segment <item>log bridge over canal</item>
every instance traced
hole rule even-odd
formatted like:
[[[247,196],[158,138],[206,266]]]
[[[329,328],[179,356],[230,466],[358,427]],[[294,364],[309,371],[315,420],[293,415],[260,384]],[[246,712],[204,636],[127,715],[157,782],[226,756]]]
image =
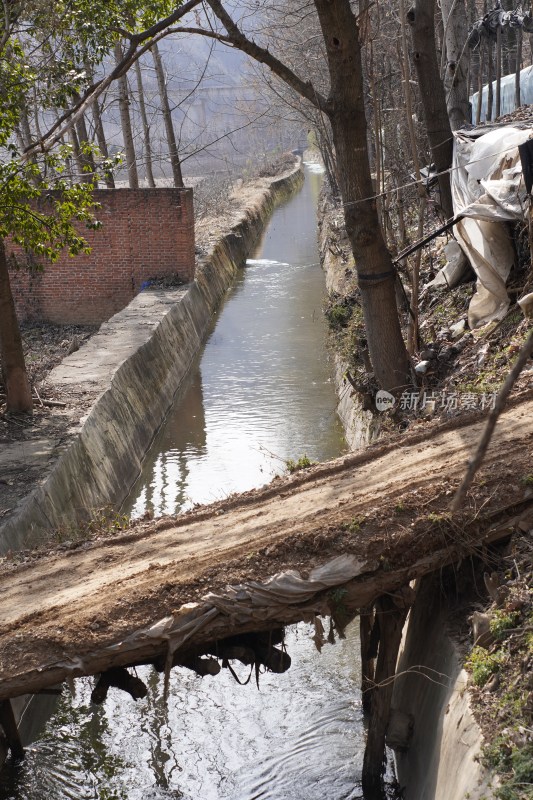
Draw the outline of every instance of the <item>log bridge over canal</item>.
[[[0,709],[2,724],[15,751],[16,733],[11,724],[10,699],[23,694],[46,692],[76,676],[99,675],[93,699],[102,701],[109,685],[117,685],[140,697],[146,687],[126,670],[132,665],[151,664],[167,675],[174,665],[185,665],[202,674],[212,674],[235,658],[283,672],[290,662],[279,644],[279,629],[285,624],[327,615],[340,630],[348,617],[363,609],[396,608],[400,623],[412,598],[409,581],[474,553],[483,556],[489,543],[533,526],[533,492],[522,479],[531,473],[533,437],[533,392],[515,400],[500,419],[482,469],[462,511],[452,516],[446,510],[485,424],[481,417],[464,418],[397,439],[273,482],[266,487],[176,517],[143,522],[127,530],[60,545],[57,549],[24,558],[5,559],[0,569]],[[382,656],[382,668],[394,670],[395,655]],[[322,635],[320,622],[316,623],[318,645]]]

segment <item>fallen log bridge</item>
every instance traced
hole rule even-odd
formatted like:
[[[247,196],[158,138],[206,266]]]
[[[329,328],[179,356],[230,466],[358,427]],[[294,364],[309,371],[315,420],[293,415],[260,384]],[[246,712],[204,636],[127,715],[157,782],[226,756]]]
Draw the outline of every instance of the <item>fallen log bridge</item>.
[[[330,616],[338,632],[356,612],[387,596],[403,613],[411,600],[408,585],[411,580],[474,554],[488,560],[492,543],[510,536],[517,525],[525,531],[533,526],[533,496],[529,486],[533,427],[533,400],[523,400],[502,416],[484,465],[461,513],[451,514],[447,507],[484,424],[478,417],[405,438],[324,464],[291,478],[278,479],[269,486],[177,517],[144,522],[117,534],[102,533],[89,541],[69,541],[55,550],[5,559],[0,569],[0,702],[24,694],[50,691],[57,684],[79,676],[102,675],[94,689],[94,701],[103,700],[109,686],[121,686],[133,696],[143,696],[143,686],[131,680],[127,667],[150,663],[167,675],[176,664],[186,666],[201,674],[214,674],[234,658],[282,671],[290,665],[276,632],[285,625],[304,619],[316,622],[315,639],[319,647],[326,638],[319,617]]]

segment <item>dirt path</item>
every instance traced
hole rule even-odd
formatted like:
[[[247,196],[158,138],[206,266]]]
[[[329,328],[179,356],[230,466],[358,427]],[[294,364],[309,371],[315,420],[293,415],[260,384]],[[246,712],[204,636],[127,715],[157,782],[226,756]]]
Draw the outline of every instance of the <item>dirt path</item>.
[[[115,537],[108,536],[78,545],[76,549],[50,553],[18,565],[5,561],[0,572],[0,699],[11,679],[110,645],[176,611],[185,603],[198,600],[208,591],[251,579],[262,579],[288,566],[304,571],[342,553],[354,553],[390,572],[416,562],[449,540],[460,528],[449,526],[443,514],[485,422],[463,420],[461,428],[437,430],[383,446],[375,446],[360,454],[341,458],[289,479],[276,480],[271,486],[174,518],[145,523]],[[530,491],[520,480],[530,472],[533,441],[533,400],[528,398],[506,412],[500,421],[472,502],[469,523],[497,517],[502,510],[523,507]]]

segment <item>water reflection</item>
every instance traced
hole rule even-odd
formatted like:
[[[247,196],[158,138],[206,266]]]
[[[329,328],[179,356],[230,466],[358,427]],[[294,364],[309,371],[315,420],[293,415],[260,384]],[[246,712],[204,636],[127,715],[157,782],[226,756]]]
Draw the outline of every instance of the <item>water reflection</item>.
[[[264,484],[285,469],[285,460],[307,454],[312,460],[323,460],[338,455],[342,448],[342,435],[335,411],[336,399],[325,342],[325,324],[321,309],[324,299],[324,283],[316,246],[316,206],[322,175],[308,171],[303,191],[276,210],[263,239],[234,286],[220,312],[197,365],[184,382],[175,403],[146,460],[140,477],[123,509],[137,517],[149,509],[156,515],[174,513]]]
[[[90,706],[91,683],[86,679],[77,681],[77,697],[62,696],[56,715],[50,720],[40,740],[29,749],[26,762],[14,772],[5,768],[0,777],[1,800],[167,800],[178,797],[184,800],[320,800],[354,800],[362,797],[359,783],[363,749],[359,670],[356,655],[358,651],[357,622],[348,627],[346,639],[325,647],[318,657],[312,639],[314,629],[303,623],[287,630],[286,645],[293,661],[290,669],[281,675],[266,673],[261,676],[259,692],[254,681],[240,687],[226,669],[214,677],[200,678],[182,667],[172,670],[168,702],[164,699],[162,678],[153,669],[141,668],[139,674],[148,686],[148,697],[136,703],[120,691],[111,688],[104,707]],[[241,680],[248,678],[249,667],[235,666]]]

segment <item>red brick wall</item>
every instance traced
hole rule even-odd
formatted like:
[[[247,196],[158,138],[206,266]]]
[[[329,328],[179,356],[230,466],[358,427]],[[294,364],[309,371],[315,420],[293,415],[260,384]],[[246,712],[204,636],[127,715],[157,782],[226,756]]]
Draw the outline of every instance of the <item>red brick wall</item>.
[[[140,189],[96,190],[93,198],[102,205],[94,214],[103,224],[97,231],[83,229],[82,233],[92,248],[91,254],[71,257],[64,252],[54,265],[42,260],[44,271],[28,270],[25,265],[32,261],[18,246],[8,246],[8,253],[14,255],[20,268],[9,271],[19,318],[83,324],[92,324],[104,321],[123,308],[140,290],[142,284],[150,279],[177,275],[184,283],[194,279],[194,221],[191,189],[160,188],[156,189]]]

